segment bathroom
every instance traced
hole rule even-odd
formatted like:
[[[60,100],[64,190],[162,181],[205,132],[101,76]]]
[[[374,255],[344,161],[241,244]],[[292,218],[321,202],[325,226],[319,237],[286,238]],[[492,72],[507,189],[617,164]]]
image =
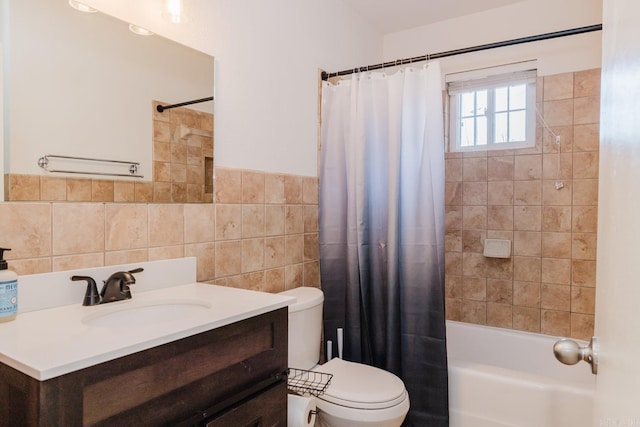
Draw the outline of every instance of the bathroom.
[[[318,68],[334,71],[357,66],[593,24],[603,22],[601,1],[574,0],[560,3],[548,1],[493,2],[494,8],[432,23],[415,22],[416,29],[384,34],[342,1],[300,2],[282,1],[265,3],[260,1],[195,3],[207,18],[207,25],[194,26],[189,30],[152,28],[161,34],[215,56],[215,128],[216,204],[124,204],[122,199],[95,199],[94,203],[63,202],[58,198],[19,201],[0,204],[0,235],[8,237],[15,250],[7,256],[12,266],[20,275],[95,266],[191,256],[199,258],[198,281],[275,292],[301,285],[319,287],[319,256],[317,246]],[[563,250],[585,252],[578,257],[546,255],[544,237],[540,241],[540,253],[515,255],[522,258],[522,279],[514,279],[513,304],[506,304],[497,284],[482,289],[482,280],[464,282],[462,278],[493,279],[485,274],[464,274],[464,253],[476,254],[474,247],[463,247],[464,229],[450,229],[447,242],[449,251],[447,276],[448,316],[452,320],[588,340],[598,326],[595,317],[595,234],[592,215],[581,230],[548,230],[563,242]],[[546,102],[567,101],[592,103],[585,106],[586,121],[551,123],[558,126],[576,126],[591,143],[597,123],[592,102],[594,96],[594,76],[602,66],[601,33],[459,56],[442,62],[452,69],[467,70],[537,58]],[[591,148],[560,153],[561,165],[572,165],[571,178],[586,186],[581,193],[589,202],[555,201],[551,206],[570,208],[576,206],[594,208],[593,181],[607,174],[597,173],[597,151]],[[465,201],[455,199],[455,188],[468,181],[489,187],[494,178],[481,172],[467,180],[464,174],[476,161],[447,157],[447,183],[452,192],[448,212],[455,212]],[[544,159],[530,159],[533,165],[513,156],[502,156],[499,164],[513,162],[518,182],[555,180],[554,171],[544,170]],[[254,208],[269,210],[282,224],[267,233],[243,235]],[[542,208],[539,213],[523,210],[518,220],[522,237],[547,232]],[[86,2],[128,22],[142,23],[134,10],[96,0]],[[640,415],[614,409],[599,418],[600,425],[616,425]],[[637,291],[629,290],[626,298],[615,295],[601,297],[619,313],[625,313]],[[120,227],[148,236],[133,243],[119,235]],[[19,169],[5,157],[3,173],[32,174]],[[167,217],[185,228],[175,233],[165,231]],[[610,321],[634,331],[631,319]],[[567,241],[567,233],[581,233],[580,239]],[[475,229],[469,235],[483,236],[486,231]],[[563,274],[544,277],[556,268]],[[615,1],[604,2],[604,7],[615,7]],[[537,226],[530,223],[531,215],[537,218]],[[38,186],[50,178],[44,174]]]

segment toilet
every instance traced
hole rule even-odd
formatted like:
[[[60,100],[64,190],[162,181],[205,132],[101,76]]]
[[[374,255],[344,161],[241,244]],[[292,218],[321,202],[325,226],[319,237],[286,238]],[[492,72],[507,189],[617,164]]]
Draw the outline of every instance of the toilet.
[[[289,367],[333,374],[331,382],[324,393],[317,397],[316,402],[318,413],[315,426],[342,427],[397,427],[401,425],[409,410],[409,396],[401,379],[391,373],[375,367],[335,358],[322,365],[318,365],[320,355],[323,305],[324,297],[320,289],[309,287],[300,287],[281,293],[296,298],[296,302],[288,306],[289,330],[288,347]]]

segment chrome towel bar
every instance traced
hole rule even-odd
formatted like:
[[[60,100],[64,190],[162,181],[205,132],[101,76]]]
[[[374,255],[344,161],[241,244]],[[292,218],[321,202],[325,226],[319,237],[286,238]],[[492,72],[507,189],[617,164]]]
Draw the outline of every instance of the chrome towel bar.
[[[71,156],[48,154],[38,159],[38,166],[51,173],[58,173],[81,174],[93,175],[110,176],[127,177],[142,178],[145,176],[137,174],[140,163],[136,162],[116,160]],[[111,163],[125,165],[129,165],[129,173],[118,173],[89,171],[79,171],[56,169],[48,168],[50,159],[80,160],[84,161],[106,163]]]

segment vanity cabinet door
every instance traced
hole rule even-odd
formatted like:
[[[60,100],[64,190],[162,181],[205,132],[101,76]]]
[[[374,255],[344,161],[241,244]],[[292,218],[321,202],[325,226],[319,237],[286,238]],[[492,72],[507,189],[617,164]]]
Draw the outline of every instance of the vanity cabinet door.
[[[287,392],[285,381],[273,386],[269,389],[257,395],[240,402],[222,413],[204,422],[201,426],[208,427],[228,427],[232,426],[243,427],[266,427],[277,426],[286,427],[287,422],[286,418]]]

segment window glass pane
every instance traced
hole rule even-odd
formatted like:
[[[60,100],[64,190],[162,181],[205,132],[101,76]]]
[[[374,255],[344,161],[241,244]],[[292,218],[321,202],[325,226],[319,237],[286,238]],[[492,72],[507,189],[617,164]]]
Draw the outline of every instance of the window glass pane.
[[[463,147],[475,146],[475,138],[474,119],[472,118],[461,119],[460,133],[459,131],[460,137],[460,145]]]
[[[487,120],[486,116],[482,116],[477,118],[476,125],[476,136],[477,138],[476,145],[487,145],[488,141],[487,140]]]
[[[476,91],[476,115],[482,116],[486,114],[487,107],[488,91],[486,90]]]
[[[508,111],[508,87],[495,88],[495,111]]]
[[[509,142],[524,141],[526,138],[526,116],[525,111],[518,111],[514,112],[509,112]]]
[[[464,117],[473,116],[475,111],[474,92],[470,92],[468,93],[464,93],[460,95],[461,116]]]
[[[526,87],[523,83],[522,85],[511,86],[509,92],[509,110],[523,109],[527,108],[526,107]]]
[[[448,82],[449,100],[451,107],[449,121],[450,130],[453,140],[450,150],[469,151],[476,149],[499,150],[515,147],[519,148],[532,146],[536,142],[527,140],[535,126],[532,122],[535,117],[535,111],[527,111],[535,101],[535,71],[525,71],[500,75],[492,75],[486,78]]]
[[[500,143],[508,141],[508,113],[496,113],[495,116],[494,139],[494,143]]]

